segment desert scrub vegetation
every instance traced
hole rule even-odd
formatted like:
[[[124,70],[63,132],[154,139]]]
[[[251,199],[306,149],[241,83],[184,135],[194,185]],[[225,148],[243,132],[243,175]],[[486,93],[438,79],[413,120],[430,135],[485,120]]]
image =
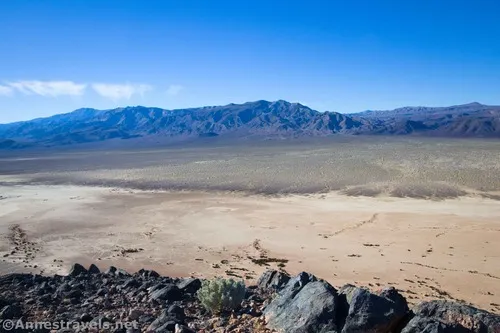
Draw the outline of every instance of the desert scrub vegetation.
[[[0,156],[0,174],[21,175],[20,182],[28,184],[33,183],[64,184],[134,188],[142,190],[202,190],[225,191],[270,195],[317,193],[335,191],[351,196],[384,196],[424,198],[428,197],[445,199],[480,192],[495,196],[500,189],[500,164],[498,157],[500,150],[500,141],[494,140],[392,137],[335,137],[331,138],[316,138],[302,142],[293,140],[240,143],[229,143],[219,146],[175,146],[158,149],[96,150],[67,153],[56,150],[38,155],[15,155],[16,158]]]
[[[246,289],[243,281],[236,281],[231,279],[215,278],[217,279],[203,281],[202,285],[197,294],[197,296],[203,306],[212,313],[220,313],[224,311],[231,311],[239,307],[244,298]]]

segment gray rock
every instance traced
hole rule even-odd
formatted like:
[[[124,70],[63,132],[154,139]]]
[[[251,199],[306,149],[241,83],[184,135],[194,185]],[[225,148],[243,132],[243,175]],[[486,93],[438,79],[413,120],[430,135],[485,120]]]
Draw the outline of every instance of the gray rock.
[[[176,324],[174,333],[194,333],[196,332],[187,327],[183,325]]]
[[[88,270],[88,273],[93,274],[100,274],[100,270],[96,265],[92,264],[91,264]]]
[[[127,328],[126,333],[141,333],[141,330],[138,328]]]
[[[96,293],[97,296],[105,296],[109,292],[108,288],[104,287],[102,288],[100,288]]]
[[[352,297],[355,291],[357,291],[359,288],[355,286],[350,284],[347,284],[343,286],[338,290],[339,295],[341,295],[345,297],[348,304],[350,304],[352,299]]]
[[[489,312],[472,307],[467,305],[448,301],[436,300],[428,302],[422,302],[413,309],[415,315],[409,322],[401,332],[406,333],[426,332],[428,333],[447,332],[490,333],[500,333],[500,316]]]
[[[104,274],[109,275],[114,275],[116,273],[117,269],[116,267],[112,266],[110,266],[104,273]]]
[[[74,263],[69,273],[69,276],[73,276],[74,277],[82,274],[86,274],[88,271],[81,265],[77,263]]]
[[[337,305],[337,292],[332,286],[323,281],[317,281],[317,278],[307,273],[302,273],[290,280],[284,288],[272,302],[265,308],[264,313],[269,328],[274,329],[280,332],[295,333],[324,333],[338,330],[336,315]]]
[[[176,301],[181,300],[182,296],[181,292],[177,286],[173,285],[168,285],[160,289],[153,291],[150,295],[151,299],[158,301]]]
[[[135,321],[139,319],[144,313],[144,312],[138,309],[132,309],[129,311],[128,318],[131,321]]]
[[[22,310],[19,306],[15,305],[6,305],[0,312],[0,319],[5,320],[13,319],[18,318],[22,316]]]
[[[121,287],[124,289],[133,288],[137,288],[142,285],[141,284],[141,283],[133,278],[132,276],[131,278],[127,279]]]
[[[414,320],[412,319],[405,327],[402,332],[409,333],[471,333],[471,331],[458,324],[453,323],[447,324],[442,323],[438,320],[430,318],[420,318],[416,319]]]
[[[149,287],[149,292],[150,294],[158,290],[162,289],[168,285],[164,283],[157,283]]]
[[[137,272],[137,273],[142,276],[149,278],[155,278],[160,277],[159,273],[153,270],[148,270],[142,269]]]
[[[115,271],[115,275],[118,276],[127,277],[132,275],[126,271],[122,269],[118,269]]]
[[[196,278],[186,278],[188,279],[183,279],[179,282],[177,283],[177,287],[183,292],[191,293],[193,294],[197,292],[201,287],[201,280]]]
[[[286,273],[275,270],[266,270],[259,278],[257,282],[258,288],[264,290],[270,289],[278,291],[282,289],[290,280],[290,276]]]
[[[104,315],[99,315],[91,320],[92,323],[95,323],[101,325],[104,323],[112,323],[113,321],[109,318]]]
[[[185,319],[185,314],[184,309],[177,305],[171,305],[168,309],[167,311],[169,314],[182,321]]]
[[[71,291],[71,287],[68,282],[63,282],[56,290],[55,292],[55,296],[62,296],[66,294],[67,292]]]
[[[303,272],[298,275],[289,281],[282,291],[280,291],[278,297],[275,298],[272,303],[265,308],[270,311],[276,308],[281,308],[285,306],[290,300],[294,298],[297,293],[308,283],[317,281],[317,278],[315,276],[308,273]]]
[[[169,321],[168,321],[160,327],[154,331],[157,333],[170,333],[175,331],[175,325],[177,324],[175,321],[171,320]]]
[[[171,332],[175,330],[175,324],[183,324],[183,320],[181,320],[174,314],[169,313],[165,308],[158,317],[151,323],[147,329],[148,332],[166,332],[170,331]]]
[[[365,289],[349,286],[345,286],[340,294],[340,299],[345,301],[348,306],[348,311],[342,331],[342,333],[386,333],[395,331],[400,325],[409,311],[406,301],[394,288],[390,288],[383,290],[378,296]]]
[[[52,296],[47,294],[41,296],[37,299],[37,303],[42,306],[46,306],[50,304],[52,300]]]
[[[90,322],[93,318],[90,314],[86,313],[85,313],[83,314],[79,317],[79,320],[82,322]]]

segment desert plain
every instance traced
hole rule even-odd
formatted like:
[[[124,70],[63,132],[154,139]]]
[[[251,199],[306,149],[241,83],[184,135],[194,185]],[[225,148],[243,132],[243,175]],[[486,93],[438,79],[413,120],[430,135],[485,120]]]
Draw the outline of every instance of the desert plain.
[[[391,137],[339,137],[308,140],[237,142],[212,141],[164,146],[127,146],[5,151],[0,153],[0,273],[27,272],[46,274],[66,274],[72,263],[95,264],[104,270],[111,265],[134,271],[147,267],[169,276],[227,277],[240,278],[251,283],[266,267],[281,269],[293,274],[307,270],[337,286],[350,283],[375,289],[391,285],[401,290],[411,304],[424,299],[442,298],[460,300],[500,314],[500,142],[491,140]]]

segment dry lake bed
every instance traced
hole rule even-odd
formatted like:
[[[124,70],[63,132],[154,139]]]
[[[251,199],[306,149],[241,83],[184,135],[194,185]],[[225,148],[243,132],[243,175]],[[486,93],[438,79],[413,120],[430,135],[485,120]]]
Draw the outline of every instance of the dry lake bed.
[[[48,274],[66,273],[73,262],[96,263],[101,269],[113,264],[134,271],[144,267],[169,275],[234,276],[251,281],[267,267],[280,268],[292,273],[309,271],[337,286],[350,282],[376,289],[390,284],[402,290],[410,302],[434,298],[450,298],[465,301],[496,313],[500,312],[500,141],[403,138],[340,138],[286,141],[191,144],[174,147],[56,150],[0,152],[0,273],[23,271]]]

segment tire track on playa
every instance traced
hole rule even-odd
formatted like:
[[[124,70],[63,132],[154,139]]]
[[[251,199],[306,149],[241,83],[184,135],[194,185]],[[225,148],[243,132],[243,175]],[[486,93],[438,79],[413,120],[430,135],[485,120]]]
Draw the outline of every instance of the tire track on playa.
[[[374,213],[370,219],[362,221],[350,226],[348,226],[332,233],[321,233],[317,235],[320,236],[324,238],[327,238],[341,234],[348,231],[357,229],[367,224],[370,224],[375,222],[378,217],[378,213]]]
[[[436,270],[440,270],[465,273],[480,275],[491,278],[500,280],[500,277],[492,275],[493,274],[488,273],[484,273],[476,271],[471,270],[467,271],[455,269],[446,268],[442,268],[434,266],[419,263],[402,261],[401,264],[414,265],[423,267]]]
[[[378,217],[378,213],[374,213],[371,218],[367,220],[359,222],[351,226],[346,227],[339,230],[331,234],[331,236],[335,236],[345,232],[348,231],[357,229],[367,224],[370,224],[375,222]]]

